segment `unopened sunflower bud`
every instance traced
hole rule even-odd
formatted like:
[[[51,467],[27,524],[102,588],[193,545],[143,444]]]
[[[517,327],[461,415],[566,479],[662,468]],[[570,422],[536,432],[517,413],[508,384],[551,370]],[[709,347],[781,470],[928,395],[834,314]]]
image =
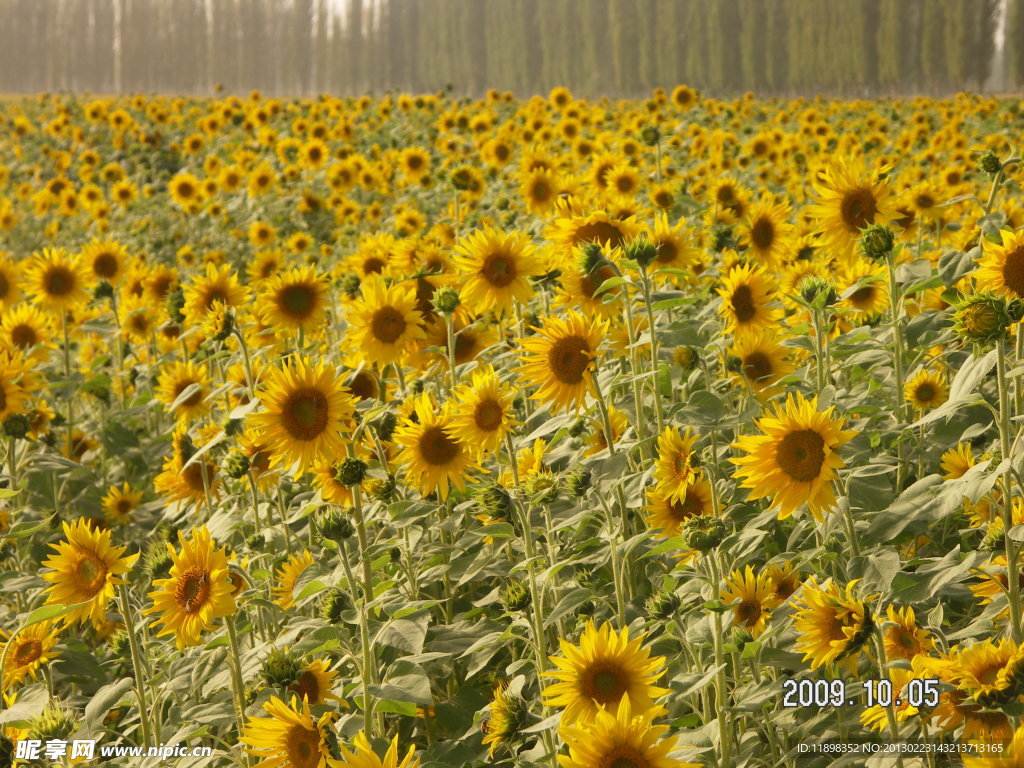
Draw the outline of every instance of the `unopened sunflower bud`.
[[[573,496],[578,498],[584,496],[592,484],[592,472],[588,467],[579,466],[567,477],[567,485],[570,492]]]
[[[51,701],[41,713],[28,721],[28,738],[45,742],[66,740],[78,727],[78,721],[73,712],[64,704]]]
[[[815,309],[822,309],[833,306],[838,299],[838,294],[833,283],[826,278],[818,275],[807,275],[798,283],[798,290],[802,298]]]
[[[537,503],[548,504],[552,502],[557,498],[559,490],[559,481],[551,472],[541,471],[527,478],[524,485],[526,491]]]
[[[979,157],[977,165],[979,170],[990,175],[994,175],[1000,171],[1003,166],[997,155],[990,149]]]
[[[183,289],[179,286],[171,290],[167,295],[165,301],[165,306],[169,319],[174,323],[181,326],[185,321],[183,310],[185,302]]]
[[[720,544],[726,535],[726,526],[723,520],[717,517],[709,515],[697,515],[689,519],[684,525],[683,536],[687,546],[700,552],[708,552]]]
[[[588,242],[583,245],[580,252],[579,267],[581,272],[585,275],[589,275],[594,272],[597,268],[603,264],[605,260],[601,246],[595,242]]]
[[[875,262],[884,262],[891,256],[895,243],[895,236],[892,229],[884,225],[872,225],[861,230],[860,245],[861,250],[865,257]]]
[[[473,186],[473,179],[472,174],[468,168],[464,166],[456,169],[450,174],[450,181],[453,187],[461,192],[469,189]]]
[[[226,474],[233,479],[239,479],[246,476],[250,468],[250,463],[249,458],[243,451],[233,451],[227,458],[224,469]]]
[[[446,286],[435,290],[431,303],[437,312],[444,315],[452,315],[460,304],[460,297],[458,291],[449,286]]]
[[[680,346],[675,349],[673,353],[673,360],[675,364],[685,371],[691,370],[697,367],[700,361],[700,357],[696,348],[689,346]]]
[[[505,610],[510,613],[525,610],[531,605],[531,595],[529,590],[522,582],[513,580],[507,583],[502,589],[500,593],[500,599]]]
[[[123,660],[130,659],[130,648],[129,639],[126,631],[122,629],[115,632],[109,639],[109,645],[112,653],[117,657]]]
[[[386,411],[374,420],[371,424],[379,439],[385,442],[390,442],[398,423],[397,415],[390,411]]]
[[[512,506],[511,498],[507,490],[501,485],[495,482],[491,482],[485,485],[480,486],[474,495],[475,500],[482,513],[496,519],[507,519],[511,516]]]
[[[99,299],[108,299],[114,296],[114,292],[113,287],[107,280],[103,279],[98,282],[94,288],[93,293],[94,298]]]
[[[646,238],[641,238],[631,242],[626,248],[626,257],[631,260],[636,262],[640,267],[645,268],[651,264],[656,259],[658,254],[658,250],[656,245]]]
[[[166,578],[169,573],[172,561],[168,552],[166,542],[157,537],[150,538],[143,560],[143,570],[151,579]]]
[[[340,278],[339,287],[344,294],[350,298],[354,298],[360,294],[361,280],[357,273],[347,273]]]
[[[343,485],[350,487],[361,484],[366,475],[367,469],[367,463],[360,459],[353,457],[346,457],[337,469],[336,476],[337,480]]]
[[[641,132],[641,137],[642,141],[649,146],[654,146],[660,141],[660,130],[655,126],[646,126]]]
[[[679,596],[670,592],[659,591],[652,594],[645,602],[645,611],[651,618],[667,619],[673,616],[679,608],[681,603]]]
[[[982,346],[994,344],[999,338],[1004,338],[1012,322],[1005,299],[990,293],[982,293],[969,296],[955,306],[953,317],[953,329],[964,342]]]
[[[742,367],[742,360],[738,357],[734,355],[727,355],[725,359],[725,366],[726,370],[732,373],[736,373],[740,371]]]
[[[222,428],[227,436],[235,436],[241,434],[244,430],[244,419],[236,419],[226,418],[222,424]]]
[[[15,439],[24,439],[28,433],[30,426],[30,419],[27,414],[19,413],[13,413],[6,417],[3,422],[3,431],[6,436]]]
[[[300,658],[298,654],[288,649],[283,650],[274,648],[264,660],[261,669],[261,675],[268,686],[278,688],[286,688],[295,683],[302,671]]]
[[[394,474],[389,474],[386,479],[376,478],[368,478],[364,483],[364,487],[367,493],[374,499],[383,503],[389,503],[394,500],[397,489],[397,480]]]
[[[355,532],[354,525],[346,514],[336,507],[323,506],[319,509],[315,517],[315,527],[324,538],[334,541],[349,539]]]
[[[718,224],[712,227],[711,234],[711,247],[714,252],[719,253],[729,249],[735,250],[738,245],[733,235],[733,230],[729,225],[723,224]]]
[[[495,203],[495,207],[499,210],[505,210],[509,208],[510,202],[509,198],[502,196],[497,199]]]
[[[742,650],[745,645],[754,639],[752,634],[748,628],[741,625],[733,625],[731,629],[731,641]]]
[[[319,615],[325,621],[331,624],[337,624],[340,622],[342,613],[352,608],[352,601],[348,594],[337,588],[332,588],[322,593],[319,602]]]

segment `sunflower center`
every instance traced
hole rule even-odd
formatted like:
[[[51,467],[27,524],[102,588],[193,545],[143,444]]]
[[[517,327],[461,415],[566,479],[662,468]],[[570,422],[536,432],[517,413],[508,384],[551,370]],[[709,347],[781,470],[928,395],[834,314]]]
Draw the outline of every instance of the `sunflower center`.
[[[295,768],[314,768],[319,765],[321,760],[320,745],[320,737],[317,730],[311,730],[302,725],[294,725],[288,730],[286,738],[288,758],[291,765]]]
[[[117,501],[115,506],[116,510],[119,515],[126,515],[132,510],[132,506],[130,501],[126,499],[121,499]]]
[[[746,377],[751,380],[758,381],[767,377],[773,373],[773,368],[771,360],[767,355],[762,352],[756,351],[747,355],[743,361],[743,370]]]
[[[11,329],[11,340],[18,348],[25,349],[34,345],[38,342],[38,337],[34,328],[27,324],[20,324]]]
[[[604,282],[615,276],[613,271],[609,266],[604,266],[589,274],[582,274],[580,280],[580,292],[589,299],[594,299],[597,291]],[[617,290],[613,289],[606,294],[613,295],[617,294]]]
[[[107,570],[106,564],[92,552],[81,552],[81,558],[76,564],[74,570],[78,586],[84,594],[93,595],[101,589],[106,582]]]
[[[185,407],[193,407],[199,404],[203,396],[201,387],[180,404]],[[185,379],[178,382],[175,387],[174,394],[175,401],[179,395],[194,384],[200,383],[190,379]]]
[[[617,745],[600,758],[599,768],[650,768],[650,764],[642,754],[630,746],[622,745]]]
[[[13,666],[18,667],[26,666],[34,662],[39,659],[42,653],[42,644],[37,638],[30,638],[21,640],[16,646],[13,655]]]
[[[850,301],[852,305],[858,308],[862,308],[870,304],[873,300],[875,296],[875,290],[874,286],[869,285],[857,289],[850,297]]]
[[[619,192],[626,193],[632,191],[635,185],[633,179],[627,175],[618,176],[615,182],[615,185]]]
[[[790,579],[785,579],[778,582],[775,586],[772,593],[774,598],[780,601],[787,599],[796,591],[796,582]]]
[[[665,241],[658,244],[656,261],[665,264],[671,264],[675,259],[678,253],[678,247],[673,241]]]
[[[610,222],[597,221],[583,225],[576,229],[573,238],[573,244],[589,242],[597,242],[606,247],[617,247],[622,246],[624,241],[622,232]]]
[[[530,189],[530,195],[534,201],[542,203],[550,199],[552,192],[550,185],[545,180],[535,180]]]
[[[443,428],[436,426],[425,428],[418,443],[422,459],[428,464],[435,466],[444,466],[450,463],[459,455],[460,449],[458,443],[449,437]]]
[[[316,294],[309,285],[290,285],[281,290],[278,296],[279,306],[285,314],[297,319],[304,319],[310,316],[315,306]]]
[[[689,493],[680,501],[674,501],[669,504],[669,515],[674,521],[682,523],[694,516],[700,514],[702,510],[699,500],[694,493]]]
[[[756,315],[756,308],[753,301],[753,294],[749,285],[739,285],[733,292],[731,299],[732,306],[738,322],[748,322]]]
[[[673,458],[673,468],[677,477],[685,478],[689,477],[691,470],[689,453],[677,452]]]
[[[917,197],[916,200],[917,205],[919,208],[926,209],[933,207],[935,204],[935,200],[931,196],[926,194],[922,194]]]
[[[586,339],[579,336],[573,335],[557,340],[551,347],[548,353],[548,361],[552,375],[560,382],[564,384],[578,384],[582,381],[590,361],[590,346]]]
[[[801,482],[809,482],[818,478],[825,460],[824,446],[825,442],[821,435],[813,430],[806,429],[789,432],[780,442],[776,451],[776,460],[779,467],[794,480]]]
[[[600,704],[617,704],[627,689],[627,683],[621,670],[608,664],[597,664],[585,673],[583,684],[583,692],[589,697],[595,700]]]
[[[514,260],[508,254],[498,253],[487,256],[480,274],[492,285],[499,288],[506,287],[516,278],[517,272]]]
[[[390,344],[399,339],[407,327],[403,314],[393,307],[387,306],[380,309],[373,315],[371,327],[374,337],[379,341]]]
[[[468,361],[473,355],[476,348],[477,338],[469,329],[463,329],[456,334],[455,339],[455,357],[456,363],[460,364]]]
[[[755,624],[761,613],[761,606],[759,602],[752,600],[745,600],[736,606],[736,614],[739,620],[749,626]]]
[[[751,240],[756,247],[761,250],[766,250],[772,246],[775,238],[775,229],[771,220],[764,217],[759,217],[751,228]]]
[[[228,304],[226,292],[218,287],[207,289],[204,299],[204,305],[205,309],[209,310],[213,307],[214,303],[219,302],[224,304]]]
[[[45,280],[45,289],[47,294],[58,297],[67,295],[74,290],[75,284],[75,278],[71,271],[63,267],[55,267],[47,273]]]
[[[0,271],[0,299],[6,298],[10,291],[10,284],[6,276]]]
[[[373,376],[366,371],[359,371],[348,384],[348,386],[353,395],[360,400],[377,397],[378,393],[376,381]]]
[[[916,399],[921,402],[926,403],[931,402],[936,396],[936,392],[934,386],[929,383],[923,383],[917,387],[915,394]]]
[[[377,273],[377,274],[382,273],[386,263],[382,259],[375,257],[368,257],[363,263],[363,272],[367,275]]]
[[[877,212],[877,202],[872,191],[869,187],[858,187],[846,193],[840,203],[840,215],[843,222],[851,232],[858,231],[872,223]]]
[[[175,594],[175,601],[185,612],[190,614],[198,612],[208,601],[210,590],[209,572],[203,568],[193,567],[180,576],[177,582]]]
[[[1024,297],[1024,246],[1019,246],[1007,254],[1003,267],[1003,277],[1006,287],[1020,297]]]
[[[320,701],[320,689],[319,682],[315,674],[307,670],[302,673],[294,685],[290,686],[289,690],[294,692],[301,699],[304,695],[311,705]]]
[[[325,394],[318,389],[307,387],[295,391],[287,399],[282,409],[282,420],[285,428],[292,437],[298,440],[308,441],[316,438],[325,430],[328,420],[328,400]]]
[[[498,429],[502,424],[504,412],[500,404],[494,400],[491,399],[482,401],[478,404],[474,412],[474,419],[476,424],[481,430],[490,432]]]
[[[96,275],[102,278],[108,279],[113,277],[117,274],[118,268],[118,262],[116,257],[112,254],[104,252],[97,256],[93,262],[93,269]]]

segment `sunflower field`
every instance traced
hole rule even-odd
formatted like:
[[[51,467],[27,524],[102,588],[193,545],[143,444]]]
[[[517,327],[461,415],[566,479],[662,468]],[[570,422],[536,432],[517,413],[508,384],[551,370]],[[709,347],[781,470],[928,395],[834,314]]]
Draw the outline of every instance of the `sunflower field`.
[[[635,101],[581,101],[564,88],[527,100],[493,90],[477,101],[438,95],[316,99],[127,97],[98,99],[57,94],[0,102],[0,587],[0,765],[235,766],[253,768],[681,768],[685,766],[1024,766],[1024,332],[1024,195],[1019,148],[1023,101],[970,95],[901,101],[715,100],[682,86]],[[94,755],[62,748],[91,741]]]

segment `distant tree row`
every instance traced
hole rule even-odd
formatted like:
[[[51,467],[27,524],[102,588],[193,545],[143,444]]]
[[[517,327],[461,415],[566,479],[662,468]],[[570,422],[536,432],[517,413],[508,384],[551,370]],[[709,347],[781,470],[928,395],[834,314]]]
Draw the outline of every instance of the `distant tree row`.
[[[425,93],[450,86],[455,93],[477,95],[492,87],[525,95],[565,84],[581,95],[636,96],[684,82],[719,97],[739,94],[860,96],[951,93],[960,90],[1014,91],[1024,86],[1024,0],[346,0],[342,3],[325,0],[0,0],[0,93],[50,91],[211,93],[217,83],[233,93],[255,88],[276,95],[355,94],[398,89]],[[998,57],[996,39],[1006,41]]]

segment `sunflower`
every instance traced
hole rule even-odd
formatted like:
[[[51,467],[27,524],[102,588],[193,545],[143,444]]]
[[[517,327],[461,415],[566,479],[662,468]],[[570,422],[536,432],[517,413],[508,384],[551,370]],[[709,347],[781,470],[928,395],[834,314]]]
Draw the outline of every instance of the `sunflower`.
[[[258,250],[246,268],[246,274],[250,285],[271,278],[285,266],[286,261],[284,252],[280,248]]]
[[[671,427],[666,427],[658,439],[657,444],[658,458],[655,463],[654,474],[658,492],[672,502],[682,502],[686,496],[688,489],[696,480],[700,471],[694,464],[696,456],[693,449],[699,435],[692,435],[688,427],[683,434]]]
[[[766,573],[769,585],[769,595],[772,607],[776,607],[787,601],[790,597],[800,586],[802,582],[802,576],[793,563],[787,560],[781,563],[769,564],[766,568]]]
[[[361,298],[349,307],[347,315],[352,344],[360,349],[367,363],[383,366],[400,361],[413,344],[424,337],[422,315],[416,310],[417,302],[414,286],[409,283],[396,283],[389,286],[377,275],[364,280],[361,285]]]
[[[207,263],[203,274],[195,277],[184,289],[185,304],[184,313],[192,323],[201,323],[207,312],[211,310],[217,301],[229,307],[241,307],[246,303],[249,291],[240,284],[237,276],[230,265],[224,264],[218,266],[212,263]]]
[[[301,330],[308,334],[320,328],[325,321],[328,301],[326,284],[311,265],[305,265],[273,276],[265,283],[257,310],[263,322],[275,329]]]
[[[774,385],[782,378],[792,372],[795,367],[788,358],[790,350],[783,346],[775,329],[763,329],[739,334],[735,337],[730,353],[738,362],[737,376],[742,377],[755,393],[770,394],[777,389]]]
[[[514,391],[511,387],[502,384],[493,367],[487,364],[472,372],[471,381],[456,388],[451,397],[453,402],[450,434],[464,445],[473,447],[479,455],[497,450],[504,437],[517,422],[512,416]]]
[[[129,521],[131,514],[139,505],[143,497],[143,492],[135,490],[125,481],[121,487],[111,486],[101,503],[107,521],[124,523]]]
[[[657,250],[657,255],[649,267],[655,275],[668,269],[690,269],[699,258],[699,249],[693,244],[693,234],[689,231],[686,219],[680,218],[675,225],[670,226],[667,215],[663,212],[659,212],[649,239]]]
[[[676,737],[661,738],[670,727],[666,725],[653,725],[653,720],[666,711],[661,707],[638,708],[626,693],[619,701],[597,711],[592,723],[583,727],[567,725],[558,730],[569,751],[568,756],[559,756],[559,765],[563,768],[592,768],[608,766],[615,768],[699,768],[699,764],[684,762],[668,755],[676,748]]]
[[[789,203],[784,200],[780,202],[769,196],[765,196],[749,210],[745,226],[739,230],[748,247],[748,252],[756,256],[757,260],[772,268],[781,262],[782,256],[792,248],[790,234],[794,227],[788,221],[791,211]]]
[[[595,419],[595,425],[587,441],[587,447],[584,453],[585,457],[596,455],[604,451],[608,448],[606,432],[604,428],[603,420]],[[618,443],[629,427],[629,416],[610,403],[608,409],[608,418],[611,429],[613,445]]]
[[[62,522],[66,541],[48,545],[56,551],[42,565],[53,570],[42,575],[43,580],[51,584],[47,589],[46,604],[67,605],[83,604],[64,616],[66,623],[90,619],[96,627],[104,619],[107,604],[114,597],[117,586],[126,583],[121,576],[129,572],[138,555],[123,556],[128,546],[111,546],[111,530],[94,528],[87,519],[81,518],[72,524]]]
[[[855,666],[857,655],[871,636],[874,626],[874,619],[864,600],[857,599],[852,595],[857,580],[850,583],[843,593],[830,579],[821,587],[812,576],[804,583],[795,604],[794,626],[798,634],[796,648],[804,653],[804,660],[810,661],[812,670],[844,660],[851,674]]]
[[[70,254],[62,248],[44,248],[42,253],[34,253],[34,259],[26,269],[26,286],[34,302],[49,310],[61,312],[72,308],[89,300],[88,286],[89,280],[89,271],[78,255]]]
[[[852,261],[844,271],[841,285],[848,286],[842,292],[841,305],[857,317],[869,318],[884,312],[889,306],[889,292],[885,277],[885,271],[866,259],[857,259]]]
[[[556,678],[559,682],[547,686],[542,692],[545,706],[563,708],[561,720],[563,724],[591,724],[603,708],[619,703],[625,697],[633,707],[645,712],[655,705],[653,699],[670,692],[653,684],[665,673],[663,657],[651,658],[649,649],[642,646],[644,635],[630,639],[628,628],[616,633],[609,621],[597,629],[593,620],[588,620],[578,647],[561,638],[560,644],[564,657],[548,657],[558,669],[543,672],[541,676]]]
[[[624,291],[619,288],[611,288],[600,292],[601,285],[617,276],[615,265],[622,253],[617,249],[604,255],[600,263],[588,270],[582,263],[584,258],[581,248],[574,250],[575,259],[564,259],[560,269],[559,285],[556,289],[556,305],[567,309],[608,318],[621,317],[624,311],[623,301]]]
[[[1024,298],[1024,230],[1016,232],[1004,229],[1000,231],[1001,243],[994,243],[986,238],[982,239],[983,256],[978,262],[978,268],[974,273],[979,289],[995,292],[1007,298]]]
[[[33,391],[38,385],[37,378],[29,367],[29,363],[25,360],[20,351],[0,350],[0,420],[12,414],[21,412],[26,408],[26,403],[32,396]]]
[[[396,430],[392,439],[401,449],[396,458],[397,463],[404,465],[411,480],[424,496],[437,492],[442,499],[447,497],[450,483],[463,492],[468,473],[476,466],[471,448],[456,438],[453,429],[452,419],[448,409],[437,409],[428,393],[423,393],[412,403],[416,420],[406,419]]]
[[[488,747],[489,757],[493,760],[499,751],[512,752],[522,736],[522,732],[527,724],[528,707],[517,690],[513,690],[508,681],[502,680],[495,685],[489,709],[490,717],[483,725],[485,733],[483,744]]]
[[[904,383],[904,398],[919,411],[925,411],[943,404],[948,399],[948,387],[945,376],[937,370],[924,368],[920,370],[912,377]]]
[[[534,329],[537,333],[522,340],[521,365],[519,370],[529,386],[537,387],[537,391],[530,397],[548,402],[551,409],[556,413],[572,406],[577,410],[583,405],[591,383],[593,364],[608,326],[607,321],[594,318],[588,319],[573,310],[562,317],[549,317],[542,326]]]
[[[564,187],[564,183],[554,171],[544,168],[537,168],[523,174],[519,189],[519,193],[524,200],[529,212],[538,216],[544,216],[553,209]]]
[[[267,222],[259,221],[255,221],[250,224],[248,231],[248,237],[251,244],[256,248],[265,248],[270,246],[276,240],[277,230]]]
[[[944,478],[948,480],[961,478],[972,467],[977,463],[970,443],[960,442],[956,447],[949,449],[941,455],[940,465],[944,473]]]
[[[882,634],[887,657],[889,660],[900,658],[909,660],[920,654],[927,654],[934,646],[934,642],[931,638],[928,630],[917,626],[915,612],[912,607],[905,607],[898,610],[890,604],[887,609],[887,622],[883,625]]]
[[[178,650],[200,644],[202,632],[214,628],[214,619],[229,616],[236,611],[233,595],[234,587],[230,577],[226,549],[216,548],[209,532],[204,526],[193,531],[188,541],[182,532],[177,532],[182,551],[176,552],[171,542],[165,545],[172,562],[168,578],[154,580],[153,585],[156,589],[148,594],[154,603],[142,615],[160,614],[151,626],[163,625],[157,636],[174,634]]]
[[[920,713],[919,708],[911,705],[912,696],[907,692],[907,687],[912,680],[921,680],[919,676],[910,670],[899,668],[889,668],[888,673],[889,680],[892,684],[892,693],[895,698],[894,705],[894,710],[897,723],[902,723]],[[889,726],[888,717],[888,708],[877,704],[865,709],[861,714],[859,719],[862,724],[877,731],[882,731]]]
[[[353,499],[352,489],[341,482],[338,477],[338,471],[341,465],[331,459],[322,463],[316,464],[313,469],[313,483],[320,492],[324,501],[342,506],[351,506]]]
[[[940,206],[942,194],[934,183],[928,180],[923,180],[906,191],[905,196],[917,220],[934,222],[941,219],[944,209]]]
[[[766,628],[773,604],[771,582],[767,573],[754,574],[753,569],[749,565],[742,571],[734,570],[725,582],[726,589],[720,594],[722,602],[728,604],[737,603],[734,607],[735,624],[748,630],[754,638],[758,637]]]
[[[364,733],[360,731],[353,740],[355,751],[351,751],[342,744],[341,749],[342,760],[330,764],[338,768],[418,768],[420,761],[415,755],[415,745],[410,745],[403,758],[399,753],[398,736],[394,736],[383,758],[379,757],[374,751]]]
[[[548,442],[542,438],[537,438],[529,445],[519,450],[516,455],[516,474],[521,484],[541,472],[549,471],[544,460]],[[498,478],[501,485],[510,486],[514,484],[514,477],[511,471],[506,471]]]
[[[987,639],[963,649],[958,649],[954,656],[955,662],[953,677],[958,688],[983,706],[995,706],[1016,699],[1019,695],[1017,690],[1024,667],[1024,648],[1020,647],[1010,638],[1003,638],[996,642]]]
[[[33,304],[21,303],[6,312],[0,320],[0,345],[9,350],[21,352],[37,361],[43,361],[48,357],[50,349],[49,341],[53,336],[52,319]]]
[[[249,717],[240,740],[246,747],[246,751],[260,759],[255,768],[335,768],[343,764],[332,757],[331,746],[337,738],[333,727],[337,717],[336,713],[324,713],[315,723],[311,714],[309,701],[304,699],[301,704],[293,694],[290,706],[274,695],[263,705],[264,711],[271,717]]]
[[[4,691],[30,677],[36,680],[39,669],[45,664],[57,657],[60,653],[53,650],[58,638],[59,630],[53,621],[43,621],[28,626],[13,636],[6,632],[0,630],[4,642],[0,647],[0,655],[5,657],[2,679],[2,687]]]
[[[656,486],[652,486],[647,489],[648,504],[644,507],[648,515],[644,520],[649,529],[658,530],[658,535],[663,538],[671,538],[681,535],[682,527],[689,518],[699,515],[713,514],[713,507],[710,482],[703,478],[697,478],[686,490],[685,495],[679,500],[674,500],[667,496]]]
[[[527,234],[518,230],[505,233],[486,225],[464,237],[455,247],[455,264],[464,276],[459,298],[475,313],[493,311],[497,314],[510,311],[517,302],[523,304],[529,301],[533,291],[529,278],[546,272],[544,266]]]
[[[807,213],[816,220],[821,230],[822,245],[840,258],[849,259],[853,254],[862,229],[874,224],[884,224],[900,217],[900,213],[890,198],[889,190],[877,177],[878,173],[867,170],[861,158],[838,159],[828,167],[813,184],[819,203],[808,206]]]
[[[206,499],[207,489],[212,499],[219,495],[219,480],[217,466],[203,457],[188,464],[197,449],[188,433],[188,423],[180,422],[172,434],[173,454],[165,458],[161,472],[154,478],[154,489],[169,501],[181,501],[191,503],[199,503]]]
[[[770,304],[775,288],[764,269],[759,266],[741,264],[730,269],[721,286],[716,290],[722,298],[719,311],[725,321],[727,333],[760,329],[774,324],[778,319],[781,312]]]
[[[836,502],[832,482],[837,470],[846,466],[836,451],[858,433],[842,429],[845,420],[833,417],[834,405],[823,412],[817,411],[817,398],[808,401],[802,394],[788,394],[785,407],[775,404],[773,415],[760,418],[757,423],[762,435],[740,437],[733,447],[747,454],[730,460],[739,467],[732,476],[742,480],[740,487],[751,489],[750,499],[773,497],[772,506],[778,508],[780,520],[788,517],[805,502],[816,520],[823,521],[822,512],[829,511]]]
[[[622,247],[639,233],[640,227],[631,216],[624,219],[615,218],[605,211],[594,211],[590,213],[582,213],[576,206],[560,201],[556,207],[557,218],[544,228],[543,237],[556,245],[564,257],[570,258],[573,251],[577,246],[592,242],[598,243],[606,251]]]
[[[313,556],[307,549],[301,552],[291,555],[284,564],[277,572],[277,583],[272,590],[275,596],[273,602],[286,611],[294,606],[294,589],[299,578],[304,571],[314,563]]]
[[[287,465],[297,461],[299,473],[327,458],[343,454],[345,432],[354,414],[356,401],[343,383],[344,375],[332,366],[322,362],[312,365],[303,359],[288,362],[271,370],[260,398],[264,409],[249,416],[250,426],[264,437],[272,448],[271,466]]]
[[[112,240],[104,241],[94,240],[83,248],[80,255],[95,280],[104,280],[113,285],[117,285],[123,280],[130,257],[128,251],[121,243]]]
[[[172,200],[181,208],[187,211],[193,210],[202,199],[201,184],[198,178],[190,173],[179,173],[168,182],[168,192]]]
[[[322,659],[317,659],[303,666],[295,683],[288,688],[289,691],[313,706],[326,704],[328,700],[342,701],[330,691],[337,676],[338,672],[329,668],[328,663]]]
[[[6,251],[0,251],[0,308],[5,309],[17,303],[21,297],[22,271],[20,266],[21,262],[14,262]],[[0,214],[4,206],[0,202]]]
[[[210,392],[210,381],[206,366],[189,360],[185,362],[174,362],[165,367],[158,378],[154,399],[164,404],[169,412],[173,412],[178,419],[184,421],[191,421],[207,411],[210,406],[205,401]],[[181,399],[190,389],[191,393]]]

